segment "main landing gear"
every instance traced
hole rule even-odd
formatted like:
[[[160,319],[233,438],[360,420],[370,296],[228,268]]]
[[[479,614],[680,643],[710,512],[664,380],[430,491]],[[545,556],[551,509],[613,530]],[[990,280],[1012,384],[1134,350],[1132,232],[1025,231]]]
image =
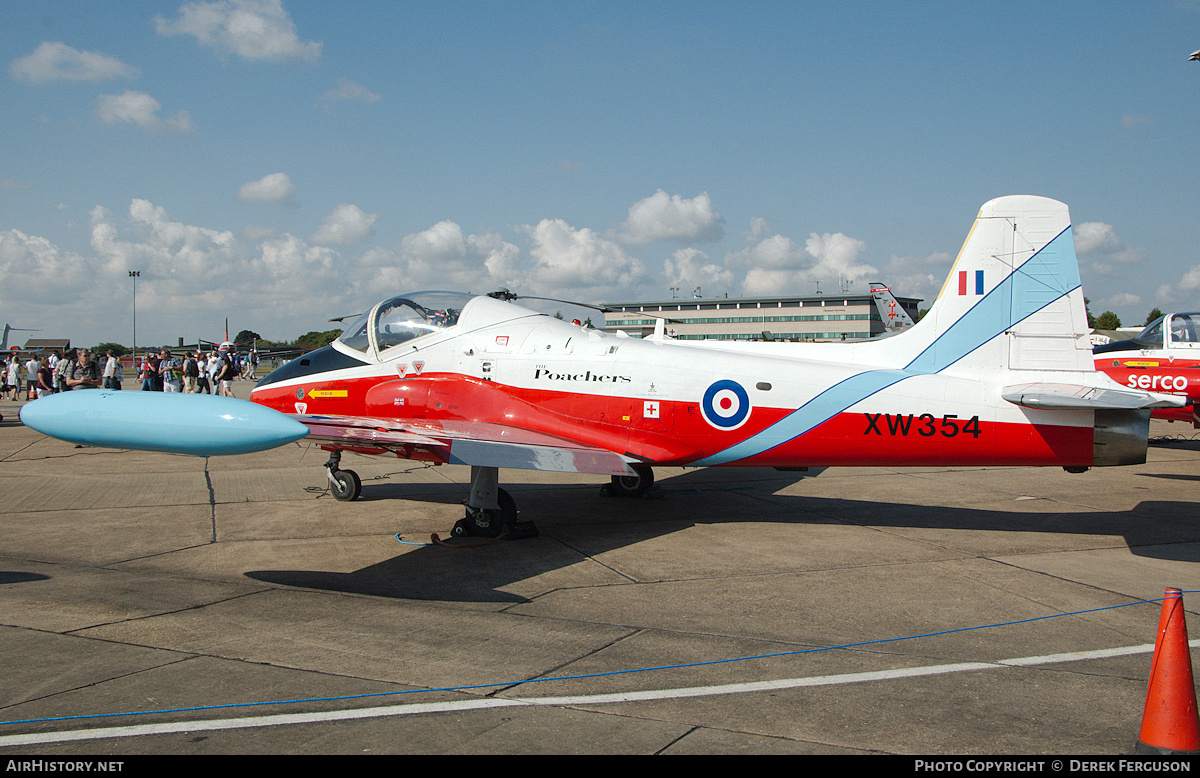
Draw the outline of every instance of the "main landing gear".
[[[333,450],[325,465],[332,495],[339,501],[356,501],[361,493],[361,479],[353,470],[340,470],[341,450]]]
[[[508,492],[498,487],[498,468],[472,466],[471,494],[466,502],[466,515],[453,526],[451,537],[476,536],[495,538],[502,535],[508,539],[518,539],[538,536],[538,530],[532,521],[518,521],[518,511],[514,500]],[[353,471],[340,469],[341,450],[333,450],[325,465],[332,495],[339,501],[356,501],[361,493],[361,478]]]
[[[617,475],[611,476],[611,484],[601,487],[601,493],[608,496],[613,496],[635,498],[645,497],[655,492],[653,468],[648,465],[630,465],[636,474],[631,476]]]
[[[451,537],[476,536],[494,538],[502,535],[511,540],[537,536],[538,532],[532,521],[518,521],[518,512],[514,500],[508,492],[498,486],[498,467],[471,466],[471,491],[466,504],[466,516],[455,524],[451,533]]]

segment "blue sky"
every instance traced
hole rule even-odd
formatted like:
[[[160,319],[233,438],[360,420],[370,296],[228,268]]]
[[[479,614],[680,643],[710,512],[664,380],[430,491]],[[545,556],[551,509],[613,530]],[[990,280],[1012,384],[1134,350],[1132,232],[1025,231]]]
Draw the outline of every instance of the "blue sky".
[[[398,292],[442,288],[481,292],[498,288],[589,302],[690,296],[697,286],[704,297],[827,292],[883,280],[898,294],[933,299],[981,204],[1007,194],[1045,194],[1071,206],[1084,287],[1094,313],[1113,309],[1127,324],[1141,324],[1150,308],[1200,309],[1199,63],[1186,60],[1200,45],[1200,0],[1071,3],[733,2],[312,2],[257,0],[181,2],[8,0],[0,5],[0,59],[0,287],[4,321],[84,344],[132,340],[132,269],[138,270],[138,344],[168,344],[247,328],[273,339],[290,339]]]

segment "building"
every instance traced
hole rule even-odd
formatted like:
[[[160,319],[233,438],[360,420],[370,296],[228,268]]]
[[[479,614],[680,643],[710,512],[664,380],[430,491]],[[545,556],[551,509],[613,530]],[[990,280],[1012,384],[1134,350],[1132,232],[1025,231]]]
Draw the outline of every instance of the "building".
[[[666,335],[679,339],[832,341],[873,337],[885,331],[883,316],[872,294],[837,294],[804,296],[727,299],[676,299],[657,301],[607,303],[604,330],[611,332],[622,331],[633,337],[647,337],[653,333],[656,318],[665,318]],[[920,298],[900,298],[896,300],[913,321],[917,321]]]
[[[27,340],[22,350],[23,352],[30,353],[44,352],[48,353],[52,351],[56,352],[61,356],[71,349],[70,338],[64,339],[31,339]]]

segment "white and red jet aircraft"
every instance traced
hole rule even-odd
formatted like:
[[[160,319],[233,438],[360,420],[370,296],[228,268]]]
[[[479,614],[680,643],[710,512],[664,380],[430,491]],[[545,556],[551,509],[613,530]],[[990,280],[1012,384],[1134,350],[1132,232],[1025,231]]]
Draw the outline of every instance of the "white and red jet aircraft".
[[[343,451],[472,466],[467,513],[454,532],[517,537],[534,532],[498,484],[499,467],[608,474],[616,494],[640,495],[653,483],[653,466],[1020,465],[1062,466],[1068,470],[1145,462],[1150,410],[1183,406],[1171,387],[1120,384],[1095,369],[1068,210],[1062,203],[1039,197],[1013,195],[984,204],[944,286],[924,319],[888,337],[860,342],[803,343],[672,340],[660,324],[647,340],[597,332],[490,296],[428,291],[389,298],[362,315],[335,343],[285,364],[257,384],[250,403],[230,398],[101,390],[60,393],[23,406],[21,421],[47,434],[82,444],[206,455],[252,452],[306,437],[332,454],[325,466],[336,498],[351,501],[361,494],[358,475],[339,467]]]
[[[1200,397],[1200,312],[1176,312],[1160,317],[1149,324],[1133,339],[1109,343],[1094,347],[1095,367],[1125,386],[1176,395],[1185,398],[1188,405],[1183,408],[1172,408],[1153,411],[1153,416],[1174,421],[1188,421],[1200,429],[1200,413],[1197,408]]]
[[[645,340],[586,329],[493,297],[431,291],[391,297],[364,314],[334,343],[279,368],[256,385],[252,400],[303,422],[310,440],[332,453],[326,465],[335,496],[348,501],[360,496],[360,478],[339,466],[342,451],[471,465],[472,482],[466,517],[455,531],[491,535],[516,527],[516,506],[498,484],[499,467],[609,474],[617,493],[640,494],[652,483],[654,466],[1053,465],[1072,470],[1145,462],[1150,409],[1181,405],[1181,399],[1118,384],[1094,368],[1068,208],[1041,196],[1011,196],[985,203],[938,298],[923,320],[884,340],[841,343],[681,341],[666,337],[662,328]]]

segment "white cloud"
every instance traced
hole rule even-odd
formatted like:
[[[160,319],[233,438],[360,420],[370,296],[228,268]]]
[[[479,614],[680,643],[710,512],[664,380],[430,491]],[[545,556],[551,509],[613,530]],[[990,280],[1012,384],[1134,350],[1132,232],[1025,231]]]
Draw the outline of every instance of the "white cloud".
[[[604,237],[587,228],[576,229],[560,219],[544,219],[536,225],[524,228],[532,240],[531,254],[535,262],[530,274],[530,281],[544,294],[571,291],[579,293],[610,295],[619,291],[624,291],[645,276],[645,271],[640,261],[630,256],[614,241]]]
[[[223,316],[254,317],[248,324],[268,337],[279,328],[278,337],[292,337],[325,324],[321,314],[326,308],[343,306],[349,285],[344,257],[331,249],[309,244],[290,234],[270,234],[259,240],[243,240],[232,232],[191,225],[172,219],[165,209],[141,198],[131,201],[127,226],[123,228],[104,207],[93,209],[91,244],[105,276],[114,282],[125,280],[128,270],[141,270],[138,286],[139,332],[145,315],[146,329],[156,332],[184,331],[212,339]]]
[[[1111,225],[1097,222],[1086,222],[1079,225],[1073,229],[1076,249],[1080,253],[1086,253],[1116,246],[1118,242],[1115,232]]]
[[[286,173],[271,173],[260,179],[244,184],[239,188],[238,197],[243,200],[257,201],[288,205],[294,204],[295,185]]]
[[[518,247],[505,241],[497,234],[465,235],[459,225],[451,221],[442,221],[421,232],[406,236],[397,250],[372,249],[363,256],[360,274],[365,282],[359,286],[367,294],[378,296],[381,289],[391,292],[415,291],[423,289],[441,289],[486,292],[502,286],[519,286],[521,282],[517,261],[520,251]]]
[[[1100,259],[1125,264],[1141,262],[1146,256],[1146,250],[1128,246],[1119,238],[1111,225],[1099,222],[1085,222],[1073,228],[1076,250],[1078,254],[1097,255],[1092,269],[1102,272],[1103,266]]]
[[[293,59],[315,61],[321,53],[322,43],[313,41],[300,41],[294,23],[282,6],[281,0],[218,0],[214,2],[199,2],[185,3],[179,10],[179,17],[171,22],[159,16],[155,18],[156,30],[163,35],[192,35],[203,45],[250,60],[280,60]]]
[[[948,276],[954,260],[954,255],[942,251],[925,257],[893,256],[884,269],[881,278],[872,280],[885,281],[896,296],[922,299],[921,308],[929,308],[941,290]]]
[[[822,235],[811,233],[806,243],[806,252],[816,260],[816,265],[810,270],[814,277],[834,275],[851,280],[861,279],[868,275],[878,273],[877,269],[859,261],[858,257],[866,248],[865,242],[847,236],[841,233],[826,233]]]
[[[364,87],[349,79],[339,78],[337,88],[327,91],[321,95],[322,101],[329,103],[355,100],[367,103],[377,102],[381,99],[379,95],[368,90]]]
[[[6,309],[30,303],[55,304],[88,290],[95,270],[88,261],[79,255],[58,248],[45,238],[28,235],[14,229],[0,232],[0,298]]]
[[[867,248],[865,243],[840,233],[810,234],[804,248],[800,248],[789,237],[779,235],[762,236],[766,233],[766,223],[756,219],[752,224],[751,241],[758,241],[740,251],[727,255],[725,263],[732,271],[745,273],[742,283],[743,293],[750,296],[811,293],[819,281],[837,285],[842,279],[860,282],[879,272],[876,268],[861,261],[858,256]]]
[[[1193,265],[1188,271],[1183,274],[1179,281],[1173,284],[1165,284],[1159,287],[1156,296],[1159,303],[1172,306],[1181,301],[1190,300],[1194,297],[1194,293],[1200,288],[1200,265]]]
[[[310,239],[313,243],[324,244],[341,244],[362,241],[371,235],[378,214],[367,214],[354,204],[340,204],[327,216],[323,224]]]
[[[91,210],[91,254],[84,256],[61,249],[46,239],[12,230],[0,233],[0,301],[15,325],[42,326],[52,322],[54,330],[83,344],[113,339],[128,342],[132,285],[127,270],[141,271],[137,284],[138,340],[139,344],[172,342],[176,336],[218,338],[226,315],[233,330],[249,327],[272,339],[291,339],[307,331],[329,329],[328,316],[362,309],[393,293],[426,289],[457,289],[482,293],[503,286],[519,288],[527,282],[518,262],[522,250],[493,232],[468,235],[449,220],[405,237],[397,249],[371,249],[359,256],[347,255],[333,247],[316,245],[294,235],[261,228],[244,228],[240,233],[188,224],[171,217],[167,210],[144,199],[133,199],[123,218],[98,205]]]
[[[60,42],[43,42],[29,56],[15,60],[10,64],[10,75],[17,80],[23,80],[36,84],[54,80],[85,81],[103,80],[117,77],[137,78],[139,71],[115,58],[93,52],[82,52]]]
[[[117,122],[133,123],[152,133],[159,134],[169,133],[188,134],[193,131],[190,116],[184,111],[180,111],[174,118],[162,119],[157,115],[162,104],[146,93],[128,90],[120,95],[101,95],[96,113],[100,120],[109,124]]]
[[[664,262],[663,276],[667,279],[668,289],[673,287],[689,294],[697,287],[701,288],[707,296],[711,297],[733,287],[734,283],[733,273],[722,266],[711,261],[707,254],[694,248],[684,248],[678,250]]]
[[[1133,293],[1119,293],[1106,300],[1100,301],[1101,305],[1113,308],[1125,308],[1140,305],[1142,300],[1141,296]]]
[[[1145,128],[1149,127],[1152,123],[1150,118],[1142,116],[1137,116],[1126,113],[1122,116],[1121,123],[1122,131],[1125,135],[1133,137],[1139,137],[1144,134]]]
[[[713,208],[711,200],[707,193],[702,193],[691,199],[669,195],[659,188],[656,193],[634,204],[629,210],[628,220],[620,227],[617,237],[623,243],[642,244],[659,239],[669,239],[683,241],[715,241],[721,239],[724,220]]]

